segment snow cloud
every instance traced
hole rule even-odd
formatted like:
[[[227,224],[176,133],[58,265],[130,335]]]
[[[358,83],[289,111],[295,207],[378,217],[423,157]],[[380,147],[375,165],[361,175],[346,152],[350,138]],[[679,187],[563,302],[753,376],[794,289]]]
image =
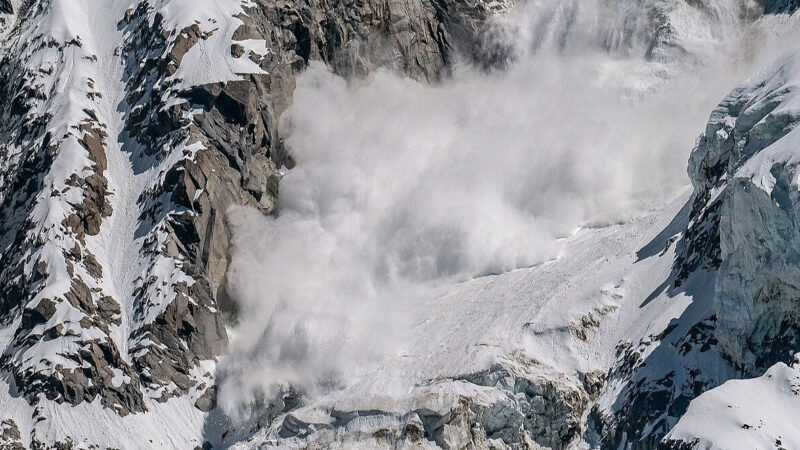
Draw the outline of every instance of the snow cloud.
[[[685,161],[713,106],[750,66],[745,56],[742,32],[687,38],[686,46],[702,41],[689,58],[674,48],[656,56],[649,47],[649,20],[641,9],[651,2],[584,2],[531,1],[501,24],[519,56],[509,69],[488,74],[463,66],[443,85],[426,85],[383,70],[363,80],[347,82],[320,65],[312,65],[299,79],[293,104],[284,117],[283,135],[298,164],[283,177],[277,216],[264,218],[253,210],[237,209],[229,213],[234,233],[233,259],[229,274],[229,291],[241,308],[228,355],[220,365],[220,403],[231,413],[247,405],[257,392],[269,396],[291,386],[307,396],[321,395],[366,374],[388,355],[400,354],[419,316],[419,299],[437,295],[439,289],[460,280],[537,264],[559,256],[559,239],[579,228],[627,220],[648,205],[658,204],[686,184]],[[689,8],[683,20],[739,20]],[[739,1],[711,2],[726,11]]]

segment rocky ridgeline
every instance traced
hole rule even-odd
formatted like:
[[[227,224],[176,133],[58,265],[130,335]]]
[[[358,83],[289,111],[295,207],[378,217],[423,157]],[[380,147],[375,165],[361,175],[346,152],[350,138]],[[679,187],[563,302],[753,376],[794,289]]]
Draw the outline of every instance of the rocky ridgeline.
[[[800,344],[800,319],[798,315],[797,259],[798,229],[798,199],[800,195],[797,184],[797,126],[800,122],[800,55],[795,54],[779,61],[732,91],[714,111],[707,127],[691,157],[689,172],[694,182],[696,198],[692,225],[707,230],[719,240],[712,307],[717,321],[710,335],[739,379],[758,376],[777,363],[792,364]],[[664,444],[666,448],[693,448],[707,443],[685,438],[681,440],[672,439]]]
[[[689,170],[700,197],[705,200],[700,207],[696,226],[711,229],[719,238],[719,270],[714,295],[714,311],[718,319],[715,336],[731,361],[748,376],[759,374],[777,362],[792,362],[800,340],[800,319],[797,312],[797,303],[800,293],[794,281],[800,273],[796,267],[798,234],[797,207],[796,163],[791,151],[790,134],[800,122],[800,113],[797,108],[800,91],[798,58],[795,56],[783,61],[735,89],[715,110],[706,130],[692,156]]]
[[[0,276],[0,305],[6,330],[14,335],[6,342],[1,361],[3,369],[12,374],[17,385],[34,401],[39,393],[48,399],[75,403],[101,396],[105,405],[122,413],[144,410],[142,395],[130,381],[136,379],[131,366],[122,357],[112,336],[112,328],[120,324],[120,305],[117,299],[107,295],[101,286],[105,268],[87,244],[87,238],[98,235],[102,221],[112,214],[106,177],[107,159],[105,148],[108,138],[107,127],[92,104],[102,94],[95,89],[96,71],[91,70],[96,58],[77,35],[59,41],[58,30],[40,30],[47,5],[33,2],[22,5],[14,15],[0,68],[2,131],[2,212],[0,216],[0,241],[3,249]],[[87,67],[87,75],[75,81],[64,65],[64,58]],[[84,101],[58,105],[65,86]]]

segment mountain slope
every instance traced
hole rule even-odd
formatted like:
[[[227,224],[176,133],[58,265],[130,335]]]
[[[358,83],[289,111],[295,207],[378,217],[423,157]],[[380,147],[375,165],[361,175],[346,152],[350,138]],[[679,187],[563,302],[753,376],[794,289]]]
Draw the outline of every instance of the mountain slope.
[[[426,83],[443,83],[465,66],[497,74],[528,62],[585,61],[622,97],[645,98],[685,73],[733,60],[718,72],[739,72],[785,46],[797,28],[796,2],[730,0],[617,2],[531,1],[516,7],[507,2],[432,0],[299,1],[219,0],[198,3],[184,0],[0,0],[0,370],[0,445],[37,448],[268,447],[512,448],[727,447],[730,436],[790,448],[797,439],[784,417],[793,417],[794,360],[798,338],[796,248],[798,57],[786,56],[735,89],[717,106],[691,157],[688,170],[693,187],[641,215],[609,225],[584,227],[558,242],[558,257],[536,266],[458,282],[447,279],[406,312],[413,326],[403,332],[405,351],[382,360],[363,376],[318,393],[304,392],[300,383],[285,386],[273,397],[254,393],[242,418],[217,405],[218,382],[261,376],[257,373],[217,371],[233,333],[241,332],[240,301],[228,284],[228,268],[249,238],[230,222],[230,207],[245,207],[258,216],[277,214],[280,178],[297,164],[279,122],[292,101],[298,77],[317,61],[348,81],[387,69]],[[749,388],[780,403],[780,414],[764,409]],[[700,416],[739,407],[704,429]],[[259,353],[228,355],[259,360]]]
[[[367,4],[359,11],[314,4],[265,4],[231,1],[211,2],[198,9],[190,2],[78,2],[55,0],[3,5],[2,113],[3,117],[0,240],[3,246],[0,294],[4,324],[3,367],[12,397],[25,397],[34,420],[22,426],[25,443],[86,439],[114,446],[134,442],[135,433],[98,440],[95,432],[66,425],[88,415],[106,416],[108,412],[58,407],[54,404],[97,405],[123,417],[137,413],[130,423],[155,424],[167,416],[180,421],[184,402],[199,408],[186,417],[193,426],[213,405],[213,368],[227,341],[222,314],[228,238],[223,214],[230,205],[250,205],[268,214],[274,206],[283,154],[276,133],[277,117],[289,100],[294,76],[311,59],[341,59],[341,70],[354,72],[373,65],[392,64],[422,78],[438,78],[446,69],[453,41],[446,33],[452,23],[466,39],[490,10],[467,5],[457,24],[441,8],[434,14],[430,3],[394,4],[387,10]],[[385,48],[398,48],[406,57],[387,59],[359,47],[342,48],[383,32],[394,40]],[[138,432],[176,443],[190,436],[151,430],[144,424]],[[332,19],[323,25],[310,20],[322,11]],[[422,42],[415,39],[426,30],[440,30]],[[74,419],[59,420],[61,411]],[[357,14],[373,18],[367,24]]]
[[[240,448],[258,445],[281,448],[336,445],[346,448],[359,442],[366,446],[412,448],[417,442],[449,448],[493,448],[537,446],[562,449],[577,443],[587,431],[583,418],[604,384],[605,372],[615,359],[617,342],[652,340],[692,303],[692,296],[662,294],[658,285],[670,275],[676,244],[658,230],[668,229],[677,213],[676,223],[687,220],[685,204],[689,192],[684,192],[663,208],[626,224],[583,230],[566,239],[562,257],[539,266],[463,282],[444,295],[419,306],[419,324],[411,333],[418,338],[400,358],[387,361],[360,382],[283,416]],[[654,298],[641,305],[651,292]]]

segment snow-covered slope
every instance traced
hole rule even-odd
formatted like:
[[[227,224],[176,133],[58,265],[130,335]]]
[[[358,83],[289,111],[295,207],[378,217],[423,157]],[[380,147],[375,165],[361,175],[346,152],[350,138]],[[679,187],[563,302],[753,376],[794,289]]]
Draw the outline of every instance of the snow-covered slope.
[[[45,0],[3,2],[0,7],[2,38],[0,160],[0,246],[0,309],[3,315],[2,367],[8,390],[2,401],[25,446],[49,446],[56,442],[117,447],[170,446],[183,447],[203,444],[203,419],[214,404],[213,368],[227,341],[222,311],[225,306],[224,280],[229,251],[224,211],[231,205],[247,205],[268,214],[274,206],[283,152],[277,134],[277,117],[290,100],[293,78],[311,59],[342,60],[338,65],[345,74],[391,63],[417,77],[435,79],[446,71],[453,43],[441,21],[460,27],[466,39],[492,9],[452,6],[434,18],[429,5],[353,8],[329,5],[238,1],[96,1]],[[383,33],[390,37],[384,49],[401,48],[407,57],[386,59],[359,47],[343,47]],[[331,18],[323,25],[311,19],[320,13]],[[427,32],[430,39],[421,43],[413,40]],[[388,15],[403,19],[398,23],[385,21]]]
[[[408,352],[381,365],[357,383],[280,417],[272,426],[263,430],[241,448],[259,443],[280,448],[301,448],[338,442],[344,449],[358,441],[366,446],[391,447],[396,440],[409,448],[419,441],[433,440],[427,444],[451,448],[494,444],[523,448],[527,441],[551,448],[563,448],[580,440],[586,432],[585,417],[603,385],[606,372],[615,360],[618,342],[652,341],[692,303],[693,296],[685,294],[669,295],[659,287],[670,275],[676,245],[662,230],[676,230],[676,224],[687,220],[687,190],[663,207],[629,223],[579,231],[565,240],[562,257],[538,266],[463,282],[447,293],[420,306],[419,323],[411,333],[417,337]]]
[[[703,394],[694,401],[680,421],[669,433],[667,443],[675,448],[706,448],[710,449],[757,448],[791,449],[800,446],[796,423],[800,397],[800,374],[797,367],[779,363],[769,369],[761,377],[744,380],[733,380]]]
[[[554,254],[541,264],[486,276],[459,268],[427,285],[409,283],[407,310],[385,308],[382,319],[404,323],[368,334],[378,354],[345,381],[328,373],[326,363],[289,370],[298,349],[278,346],[279,334],[241,296],[248,286],[231,286],[228,269],[263,237],[229,218],[231,206],[250,208],[237,219],[273,214],[278,204],[278,186],[285,171],[308,169],[292,155],[303,146],[346,142],[351,130],[330,127],[299,140],[291,123],[278,124],[292,101],[298,77],[315,60],[349,81],[381,69],[441,85],[444,99],[511,73],[512,86],[524,86],[525,68],[550,63],[585,69],[583,86],[565,79],[563,85],[612,94],[590,98],[637,102],[670,89],[686,89],[687,107],[705,107],[710,90],[727,88],[753,67],[792,47],[800,18],[795,1],[705,0],[526,1],[370,0],[356,2],[231,0],[0,0],[0,427],[0,447],[151,448],[239,447],[318,448],[628,448],[799,445],[789,418],[796,417],[794,354],[798,351],[796,220],[800,64],[797,56],[784,56],[730,93],[715,110],[688,163],[692,188],[678,189],[616,221],[620,205],[590,205],[592,213],[551,228],[582,228],[546,245]],[[315,295],[329,288],[323,276],[306,286],[294,275],[311,272],[304,255],[288,255],[280,269],[257,278],[288,277],[276,286]],[[359,161],[342,161],[324,176],[355,197],[382,191],[336,180],[357,172]],[[553,106],[553,125],[599,140],[606,124],[589,116],[604,113],[597,105],[586,113],[583,129],[558,123],[560,107]],[[352,202],[334,200],[307,208],[355,228]],[[529,221],[555,211],[559,198],[520,197]],[[449,156],[446,133],[432,133],[432,151],[418,142],[425,154]],[[292,375],[277,389],[265,389],[264,368]],[[217,405],[218,388],[243,392],[246,402]],[[420,152],[397,155],[410,171],[421,164]],[[323,345],[320,360],[335,356],[339,365],[348,363],[341,353]],[[322,331],[342,311],[313,316]],[[288,186],[296,201],[301,190],[325,189],[313,183]],[[488,237],[507,244],[500,220]],[[384,352],[386,335],[397,341],[402,352]],[[362,141],[390,144],[395,136],[372,135]],[[323,388],[311,392],[301,381],[322,379]],[[344,284],[368,279],[367,274],[351,273]],[[276,252],[300,248],[283,242],[269,249]],[[333,123],[322,119],[303,122],[308,128]],[[480,151],[473,164],[493,164]],[[654,193],[660,189],[635,186],[630,191]],[[607,142],[648,142],[617,136]],[[327,154],[357,158],[358,151]],[[449,75],[461,83],[448,92]],[[471,124],[465,111],[454,122]],[[477,94],[463,100],[493,102]],[[280,215],[296,213],[284,202]],[[482,259],[473,266],[496,267]],[[607,114],[610,121],[632,116]]]

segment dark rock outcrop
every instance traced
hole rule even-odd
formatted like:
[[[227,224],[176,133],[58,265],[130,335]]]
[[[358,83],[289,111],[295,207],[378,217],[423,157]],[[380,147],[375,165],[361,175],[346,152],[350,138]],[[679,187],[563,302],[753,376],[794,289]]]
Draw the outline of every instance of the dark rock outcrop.
[[[800,6],[800,1],[796,0],[759,0],[759,2],[763,7],[766,13],[771,14],[792,13],[797,10]]]

